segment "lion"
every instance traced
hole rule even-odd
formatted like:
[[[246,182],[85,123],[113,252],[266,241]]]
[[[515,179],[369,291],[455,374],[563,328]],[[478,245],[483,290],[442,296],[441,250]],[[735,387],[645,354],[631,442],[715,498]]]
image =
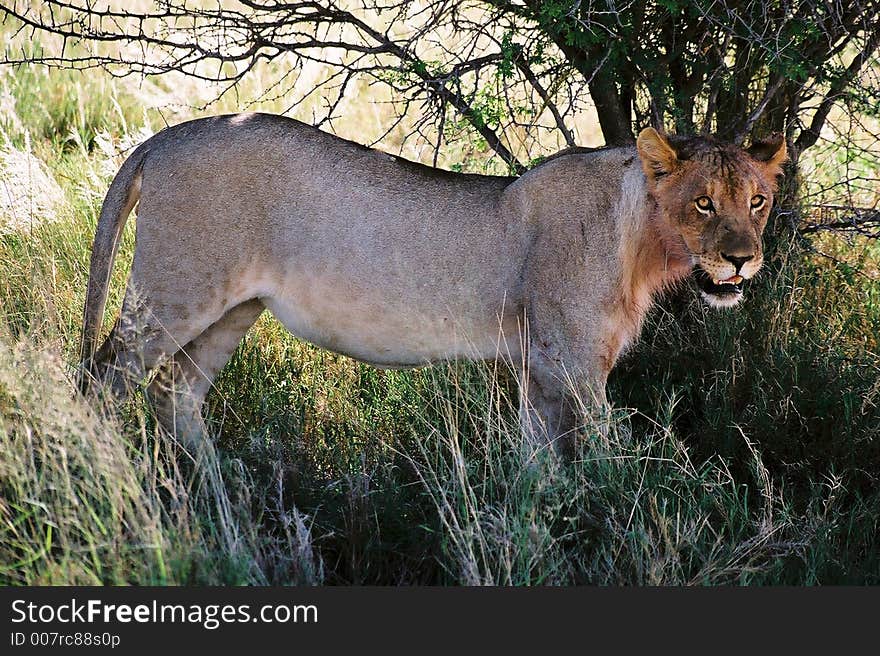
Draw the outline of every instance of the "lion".
[[[657,293],[691,274],[709,306],[730,307],[742,300],[744,283],[763,265],[761,239],[787,150],[778,133],[745,149],[707,137],[667,136],[649,127],[639,133],[635,146],[559,153],[517,178],[457,173],[425,166],[347,141],[286,117],[253,113],[198,119],[167,128],[140,145],[122,165],[104,200],[94,239],[83,322],[81,389],[108,388],[120,396],[155,372],[146,389],[161,423],[187,445],[206,438],[201,408],[214,379],[249,329],[266,308],[298,338],[381,368],[405,368],[458,359],[502,359],[520,373],[520,419],[524,436],[541,446],[564,448],[583,425],[585,409],[607,408],[605,381],[623,350],[634,341]],[[101,348],[97,348],[112,267],[126,218],[138,203],[134,257],[120,315]]]

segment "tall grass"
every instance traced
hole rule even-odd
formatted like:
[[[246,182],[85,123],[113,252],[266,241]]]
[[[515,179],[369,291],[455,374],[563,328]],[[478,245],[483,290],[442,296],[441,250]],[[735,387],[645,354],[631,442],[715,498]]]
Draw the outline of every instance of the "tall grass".
[[[27,227],[0,233],[0,583],[418,584],[669,584],[876,583],[880,577],[880,382],[880,292],[877,283],[784,246],[776,252],[740,310],[722,313],[707,310],[690,290],[666,299],[652,315],[641,340],[613,372],[609,391],[617,409],[607,434],[588,427],[574,462],[564,464],[523,444],[518,432],[514,375],[491,364],[452,364],[408,372],[383,372],[297,341],[267,315],[249,333],[209,396],[208,421],[213,445],[194,458],[159,430],[140,394],[122,406],[100,406],[75,397],[72,382],[90,244],[100,202],[123,150],[145,124],[138,102],[100,79],[20,71],[2,78],[13,102],[0,121],[4,145],[39,158],[64,195],[52,206],[29,205]],[[129,225],[112,282],[107,322],[118,307],[133,243]],[[55,88],[62,99],[36,111]],[[80,84],[75,101],[63,94]]]

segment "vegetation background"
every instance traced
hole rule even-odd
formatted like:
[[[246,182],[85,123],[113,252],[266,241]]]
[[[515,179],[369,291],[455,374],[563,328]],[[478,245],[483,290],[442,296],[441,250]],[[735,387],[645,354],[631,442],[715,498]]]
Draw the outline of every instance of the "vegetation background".
[[[603,3],[396,3],[381,12],[372,3],[125,3],[125,7],[0,2],[6,66],[0,67],[0,584],[871,584],[880,582],[880,249],[877,213],[880,196],[878,9],[874,3],[730,3],[634,2],[611,13]],[[246,109],[286,113],[351,139],[447,169],[500,172],[523,169],[564,146],[627,142],[635,128],[648,124],[690,132],[715,131],[737,141],[782,128],[796,153],[768,239],[768,264],[737,311],[707,310],[687,284],[653,310],[641,340],[612,372],[609,394],[617,410],[610,435],[587,434],[576,461],[566,465],[523,449],[516,420],[514,376],[499,365],[454,363],[410,372],[379,371],[296,340],[267,315],[249,333],[211,394],[209,423],[217,449],[197,464],[155,425],[141,397],[121,407],[96,407],[74,396],[73,384],[90,246],[102,197],[127,151],[163,126],[197,116]],[[107,321],[118,311],[135,234],[131,221],[114,274]],[[287,11],[270,32],[261,21]]]

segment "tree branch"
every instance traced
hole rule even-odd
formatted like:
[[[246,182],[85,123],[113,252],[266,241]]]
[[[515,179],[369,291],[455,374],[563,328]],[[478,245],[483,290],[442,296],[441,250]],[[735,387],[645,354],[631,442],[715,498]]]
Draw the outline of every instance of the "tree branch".
[[[531,85],[542,100],[544,106],[551,112],[557,127],[562,134],[568,146],[571,147],[577,146],[572,132],[567,127],[563,118],[556,105],[547,90],[543,87],[535,74],[529,66],[521,50],[515,58],[516,65],[523,74],[525,78]]]
[[[862,49],[855,57],[843,73],[833,81],[816,111],[808,128],[801,131],[794,144],[798,152],[802,152],[815,144],[834,104],[841,97],[867,61],[869,61],[880,46],[880,24],[875,23]]]

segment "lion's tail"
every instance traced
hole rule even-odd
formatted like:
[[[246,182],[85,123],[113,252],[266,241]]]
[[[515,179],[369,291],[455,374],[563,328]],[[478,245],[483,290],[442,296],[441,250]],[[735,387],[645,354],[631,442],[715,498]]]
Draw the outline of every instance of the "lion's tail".
[[[98,347],[101,325],[107,299],[112,268],[119,246],[122,232],[128,216],[140,198],[143,162],[148,149],[141,145],[126,160],[111,183],[102,205],[91,253],[89,277],[83,318],[80,354],[82,363],[79,373],[78,388],[85,393],[92,375],[92,359]]]

